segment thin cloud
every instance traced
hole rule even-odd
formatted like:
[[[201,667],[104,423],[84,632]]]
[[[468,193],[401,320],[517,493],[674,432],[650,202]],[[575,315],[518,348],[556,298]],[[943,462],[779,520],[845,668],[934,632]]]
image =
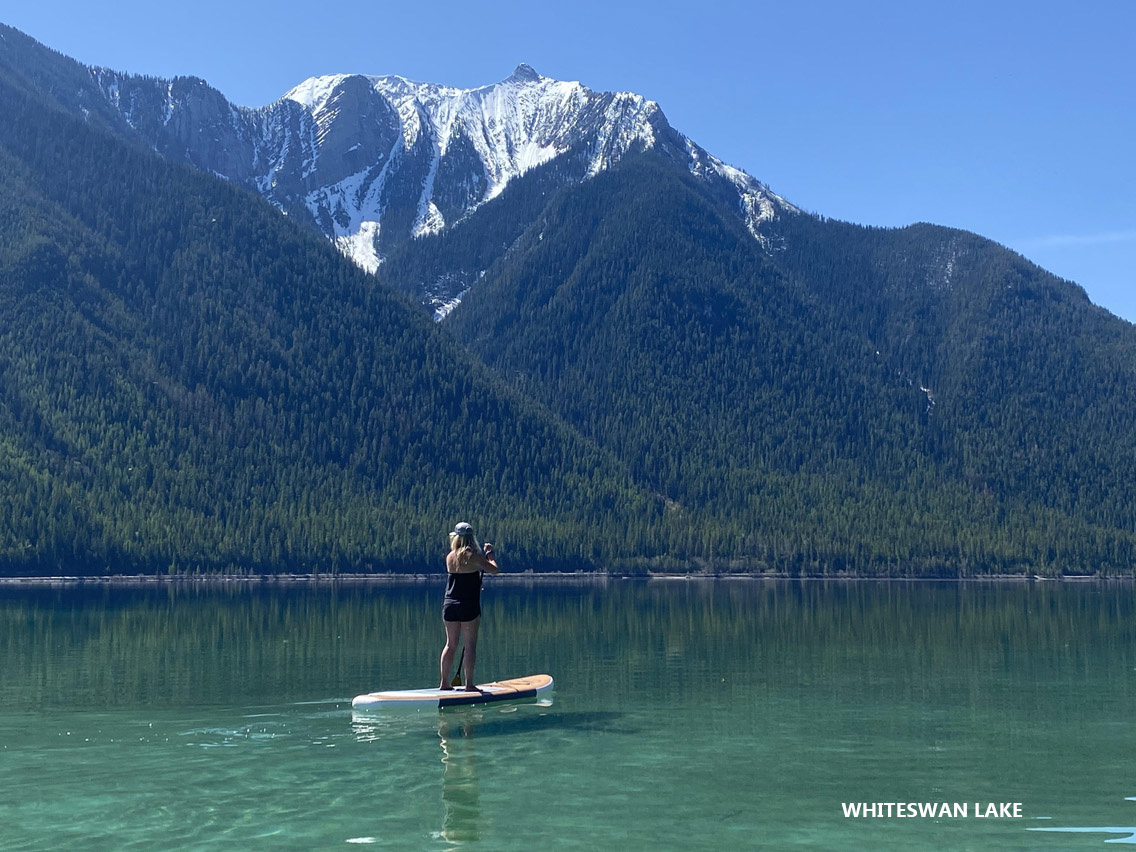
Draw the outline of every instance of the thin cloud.
[[[1093,234],[1056,234],[1024,239],[1018,244],[1025,249],[1043,249],[1089,247],[1099,245],[1121,243],[1136,242],[1136,229],[1121,230],[1101,232]]]

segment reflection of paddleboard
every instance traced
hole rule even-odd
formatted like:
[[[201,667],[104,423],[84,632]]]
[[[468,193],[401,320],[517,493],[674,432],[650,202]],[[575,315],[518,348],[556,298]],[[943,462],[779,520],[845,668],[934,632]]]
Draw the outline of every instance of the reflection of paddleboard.
[[[552,689],[554,679],[545,673],[479,685],[480,692],[467,692],[460,689],[446,690],[435,688],[387,691],[364,694],[355,697],[352,702],[353,709],[388,709],[400,707],[411,709],[423,709],[429,707],[444,707],[505,701],[514,701],[535,697]]]

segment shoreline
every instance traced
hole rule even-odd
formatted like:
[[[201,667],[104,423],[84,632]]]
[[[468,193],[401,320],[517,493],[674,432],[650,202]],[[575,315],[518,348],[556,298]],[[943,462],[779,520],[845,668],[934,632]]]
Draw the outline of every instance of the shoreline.
[[[674,583],[697,582],[762,582],[775,581],[857,583],[952,583],[956,584],[987,583],[1100,583],[1133,582],[1134,576],[1067,575],[1046,577],[1036,575],[982,575],[962,577],[930,577],[793,575],[785,573],[743,574],[649,573],[645,574],[588,572],[502,572],[490,581],[495,584],[604,584],[614,581],[641,581]],[[0,577],[0,587],[146,586],[254,586],[265,585],[294,586],[373,585],[384,586],[442,584],[445,575],[440,572],[435,574],[335,574],[211,575],[116,575],[82,576],[76,575]]]

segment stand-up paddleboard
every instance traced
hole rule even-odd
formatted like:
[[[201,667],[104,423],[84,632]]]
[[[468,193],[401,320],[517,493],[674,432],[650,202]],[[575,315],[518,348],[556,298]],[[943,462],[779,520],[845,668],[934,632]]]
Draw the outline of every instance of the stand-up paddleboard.
[[[438,708],[506,701],[516,701],[537,697],[552,690],[553,678],[545,673],[478,685],[479,692],[465,691],[458,688],[447,690],[435,688],[388,691],[364,694],[354,697],[351,708],[358,710],[389,709],[399,708],[414,709]]]

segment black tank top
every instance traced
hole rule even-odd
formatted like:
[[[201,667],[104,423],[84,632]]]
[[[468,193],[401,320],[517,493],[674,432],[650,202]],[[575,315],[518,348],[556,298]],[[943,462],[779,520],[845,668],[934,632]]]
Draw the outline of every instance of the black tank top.
[[[482,584],[482,575],[480,571],[464,573],[452,573],[448,574],[445,598],[445,604],[455,603],[460,604],[475,603],[479,601]]]

